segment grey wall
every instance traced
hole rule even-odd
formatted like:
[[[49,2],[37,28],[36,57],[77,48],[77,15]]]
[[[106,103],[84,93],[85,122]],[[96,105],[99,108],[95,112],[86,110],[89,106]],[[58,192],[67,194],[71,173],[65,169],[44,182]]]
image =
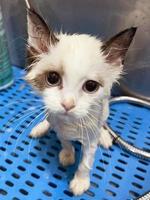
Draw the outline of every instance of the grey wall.
[[[126,76],[123,81],[126,85],[130,84],[130,87],[136,88],[135,87],[139,81],[141,86],[147,87],[147,82],[150,76],[149,63],[150,65],[150,35],[149,37],[150,29],[150,0],[33,0],[36,8],[52,27],[56,30],[62,29],[65,31],[73,33],[74,32],[95,34],[101,37],[106,39],[110,36],[117,33],[121,30],[131,26],[138,26],[138,30],[134,41],[127,56],[125,69],[130,74]],[[12,63],[20,66],[24,66],[24,59],[26,35],[26,13],[25,4],[24,0],[0,0],[2,6],[9,43],[11,57]],[[140,78],[142,73],[143,80]],[[136,79],[132,78],[136,75]]]

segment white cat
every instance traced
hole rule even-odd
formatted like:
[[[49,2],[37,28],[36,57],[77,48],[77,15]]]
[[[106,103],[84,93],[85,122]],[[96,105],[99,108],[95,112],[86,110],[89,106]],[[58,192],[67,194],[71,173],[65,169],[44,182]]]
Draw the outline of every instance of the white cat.
[[[107,131],[102,128],[103,124],[106,120],[109,114],[108,101],[113,83],[117,81],[122,71],[125,55],[137,29],[133,27],[118,34],[106,42],[102,42],[99,38],[84,34],[74,34],[72,35],[60,33],[61,34],[55,33],[49,28],[41,17],[37,14],[33,8],[29,8],[27,16],[28,20],[28,49],[30,64],[27,69],[26,80],[40,93],[49,112],[49,117],[35,127],[30,134],[33,137],[40,137],[47,133],[50,127],[56,131],[57,135],[60,140],[62,145],[62,149],[59,155],[60,162],[63,166],[72,165],[75,161],[75,153],[74,148],[71,143],[72,140],[76,140],[81,141],[83,153],[83,158],[73,179],[70,184],[70,189],[74,195],[80,195],[90,187],[90,178],[89,173],[93,164],[95,152],[99,143],[108,149],[112,144],[112,140]]]

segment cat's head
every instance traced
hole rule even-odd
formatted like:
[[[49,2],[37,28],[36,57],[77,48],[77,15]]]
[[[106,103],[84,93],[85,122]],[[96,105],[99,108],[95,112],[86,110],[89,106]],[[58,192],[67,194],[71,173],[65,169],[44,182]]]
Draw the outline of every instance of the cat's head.
[[[109,94],[113,83],[117,81],[122,71],[124,58],[127,51],[136,31],[136,28],[127,29],[118,34],[106,42],[103,42],[95,37],[84,34],[75,34],[71,35],[62,33],[56,34],[50,29],[42,18],[31,8],[28,11],[28,49],[30,65],[28,66],[27,71],[26,79],[35,89],[39,91],[43,98],[46,105],[52,113],[65,115],[66,114],[79,118],[87,115],[93,105],[97,105],[99,101]]]

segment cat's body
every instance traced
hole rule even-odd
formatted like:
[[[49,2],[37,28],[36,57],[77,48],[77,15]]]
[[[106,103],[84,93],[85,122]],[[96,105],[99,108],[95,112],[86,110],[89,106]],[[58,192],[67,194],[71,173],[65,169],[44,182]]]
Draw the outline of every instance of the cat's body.
[[[90,178],[89,173],[94,161],[94,155],[98,144],[100,144],[107,148],[112,145],[112,140],[107,131],[103,129],[103,124],[106,121],[109,114],[109,109],[108,104],[111,88],[114,82],[116,82],[122,72],[122,65],[125,55],[135,33],[136,28],[127,29],[111,39],[107,42],[102,42],[101,40],[86,34],[76,34],[70,35],[61,33],[59,34],[55,34],[48,27],[42,18],[35,12],[33,8],[28,9],[28,35],[29,51],[31,64],[28,68],[28,72],[26,78],[28,81],[42,96],[49,113],[47,118],[33,129],[31,133],[31,137],[38,137],[43,135],[48,131],[50,127],[56,131],[57,135],[60,140],[62,145],[62,149],[59,155],[59,160],[62,165],[66,166],[75,162],[75,152],[73,147],[71,141],[77,140],[81,142],[83,151],[83,158],[73,179],[70,184],[71,191],[76,195],[80,195],[90,187]]]

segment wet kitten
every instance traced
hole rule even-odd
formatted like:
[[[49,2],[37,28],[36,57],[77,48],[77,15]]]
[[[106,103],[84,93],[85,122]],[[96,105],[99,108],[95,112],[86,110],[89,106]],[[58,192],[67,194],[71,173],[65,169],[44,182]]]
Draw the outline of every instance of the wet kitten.
[[[28,51],[31,65],[28,65],[26,79],[40,94],[43,98],[45,104],[49,111],[49,117],[32,129],[31,136],[34,137],[40,137],[47,133],[49,128],[53,128],[57,133],[62,145],[62,149],[59,155],[60,162],[63,166],[72,165],[75,161],[75,151],[70,141],[77,140],[82,143],[83,156],[82,160],[74,177],[70,184],[70,188],[74,195],[80,195],[90,187],[90,180],[89,173],[93,164],[95,152],[99,143],[103,146],[107,148],[112,145],[112,140],[107,131],[102,128],[103,124],[106,120],[109,114],[108,101],[113,83],[116,82],[122,72],[124,58],[127,51],[136,31],[136,28],[130,28],[118,34],[107,42],[103,42],[95,37],[84,34],[74,34],[72,35],[60,33],[61,34],[55,33],[49,28],[41,17],[35,12],[33,8],[29,8],[27,16],[28,20]]]

